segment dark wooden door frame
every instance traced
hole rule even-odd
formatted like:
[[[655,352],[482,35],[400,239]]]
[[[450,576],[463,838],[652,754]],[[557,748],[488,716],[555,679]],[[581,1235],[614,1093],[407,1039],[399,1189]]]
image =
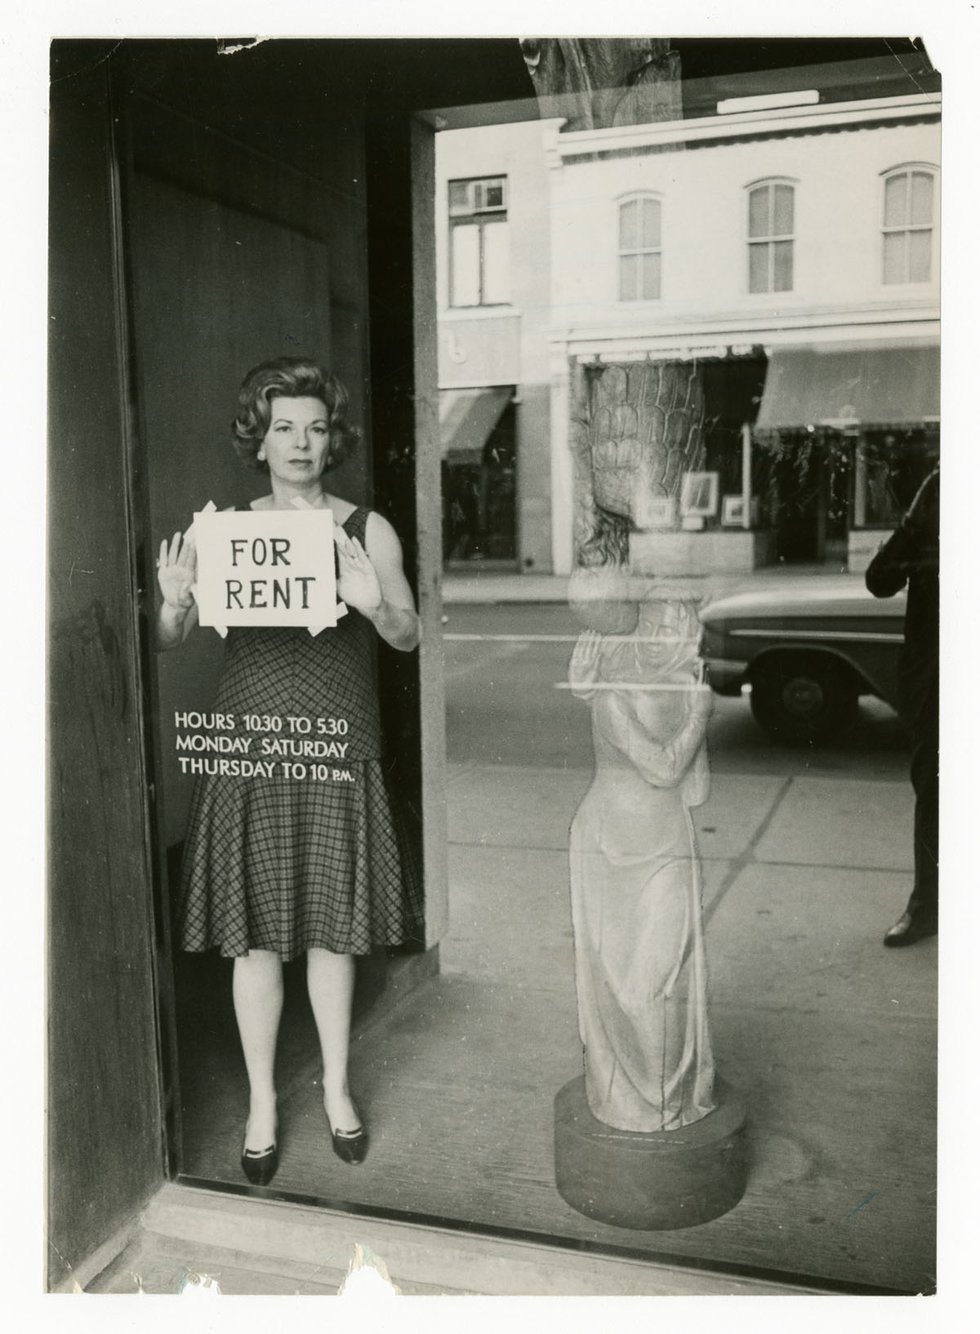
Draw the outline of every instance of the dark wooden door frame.
[[[119,394],[126,407],[126,486],[130,510],[128,529],[133,594],[132,613],[138,651],[139,725],[143,780],[144,840],[151,932],[155,959],[156,1035],[161,1082],[162,1172],[169,1179],[178,1177],[182,1153],[176,1005],[173,969],[170,890],[174,874],[161,833],[155,794],[161,790],[161,760],[154,723],[158,710],[152,627],[156,578],[147,558],[152,548],[137,365],[135,350],[133,198],[134,150],[131,109],[134,92],[124,58],[109,64],[112,95],[114,208],[113,242],[116,254],[118,320],[126,356]],[[448,919],[444,696],[441,645],[441,487],[439,463],[435,312],[435,252],[431,210],[434,185],[434,130],[426,120],[401,114],[411,186],[404,203],[410,228],[412,314],[402,331],[415,341],[404,345],[413,382],[406,400],[416,445],[406,453],[414,474],[412,494],[416,520],[406,546],[417,562],[409,577],[416,583],[423,630],[417,685],[421,733],[420,772],[423,856],[426,873],[426,947],[434,951]],[[390,660],[388,690],[400,696],[406,693],[404,663]],[[384,443],[376,438],[375,465],[380,490],[384,490]]]

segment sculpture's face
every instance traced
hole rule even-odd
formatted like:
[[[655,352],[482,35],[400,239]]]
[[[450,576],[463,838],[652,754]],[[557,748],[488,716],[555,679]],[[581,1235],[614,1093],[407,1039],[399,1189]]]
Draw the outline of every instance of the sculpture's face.
[[[692,604],[677,599],[665,600],[648,599],[640,605],[636,631],[639,659],[652,675],[681,674],[693,672],[698,656],[699,624],[696,612]]]

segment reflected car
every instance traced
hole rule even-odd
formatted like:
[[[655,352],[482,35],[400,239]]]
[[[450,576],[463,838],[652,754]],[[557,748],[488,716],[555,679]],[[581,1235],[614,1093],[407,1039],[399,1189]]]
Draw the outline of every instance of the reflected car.
[[[781,579],[711,601],[702,609],[702,651],[712,688],[721,695],[734,696],[749,686],[751,709],[757,721],[776,738],[792,743],[821,742],[837,737],[853,722],[861,695],[872,695],[895,707],[897,696],[897,667],[904,634],[905,594],[878,600],[868,593],[861,576],[814,576]]]

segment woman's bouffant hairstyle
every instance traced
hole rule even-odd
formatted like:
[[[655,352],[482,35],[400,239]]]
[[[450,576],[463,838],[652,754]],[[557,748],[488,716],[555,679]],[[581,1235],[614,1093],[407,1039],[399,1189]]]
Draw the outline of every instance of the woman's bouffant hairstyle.
[[[239,390],[239,411],[232,424],[233,444],[240,458],[250,468],[267,474],[269,465],[257,456],[272,419],[271,401],[279,397],[314,397],[325,404],[330,432],[330,442],[324,471],[335,468],[353,452],[361,437],[360,431],[347,420],[348,394],[341,382],[313,362],[303,358],[280,357],[261,364],[248,372]]]

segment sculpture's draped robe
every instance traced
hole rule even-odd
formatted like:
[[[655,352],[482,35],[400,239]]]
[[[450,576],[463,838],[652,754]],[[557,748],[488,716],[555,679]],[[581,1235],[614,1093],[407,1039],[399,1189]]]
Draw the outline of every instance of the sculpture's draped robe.
[[[706,1012],[706,971],[702,921],[700,869],[690,808],[707,799],[708,772],[702,725],[691,724],[689,691],[694,654],[684,645],[643,646],[643,615],[636,640],[605,638],[598,660],[599,689],[576,692],[591,701],[596,775],[572,822],[570,848],[571,891],[580,1032],[584,1048],[587,1101],[595,1117],[611,1127],[646,1132],[675,1129],[698,1120],[713,1109],[714,1068]],[[684,614],[671,619],[675,631],[691,624]]]

